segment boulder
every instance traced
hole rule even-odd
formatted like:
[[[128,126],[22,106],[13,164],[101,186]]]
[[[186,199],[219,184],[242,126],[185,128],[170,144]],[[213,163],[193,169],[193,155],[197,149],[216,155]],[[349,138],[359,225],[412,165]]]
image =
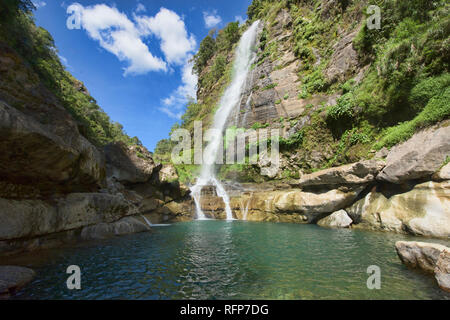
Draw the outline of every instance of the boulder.
[[[436,279],[440,288],[445,291],[450,292],[450,251],[448,250],[444,250],[440,255],[436,264],[436,266],[434,270]]]
[[[150,153],[143,147],[137,146],[128,146],[122,142],[117,142],[107,145],[104,149],[106,160],[106,172],[108,178],[114,177],[118,181],[124,184],[129,184],[144,183],[150,180],[154,172],[160,168],[160,166],[154,163]]]
[[[297,185],[301,187],[322,186],[330,186],[330,188],[343,185],[358,185],[367,184],[374,181],[379,172],[383,169],[384,165],[383,161],[368,160],[370,161],[364,161],[342,166],[323,170],[302,176]]]
[[[323,227],[338,228],[348,228],[352,223],[352,219],[350,218],[345,210],[340,210],[336,212],[335,212],[329,216],[318,221],[318,225]]]
[[[398,241],[395,245],[397,253],[400,259],[403,263],[409,267],[414,268],[419,268],[426,272],[430,273],[434,273],[437,263],[442,252],[450,250],[449,248],[443,245],[433,243],[417,242]]]
[[[415,235],[441,237],[446,238],[450,237],[450,182],[441,182],[443,183],[428,182],[417,185],[410,191],[394,195],[389,198],[376,190],[367,194],[365,198],[358,201],[346,210],[355,223],[354,227],[358,228],[375,230],[392,231],[402,233],[410,233]]]
[[[435,172],[440,169],[446,158],[450,153],[450,119],[439,124],[421,131],[415,134],[408,140],[392,148],[386,159],[386,166],[378,176],[377,179],[393,183],[400,184],[410,180],[426,179],[430,179]]]
[[[32,281],[36,273],[31,269],[23,267],[13,266],[0,266],[0,298],[7,298],[14,294],[19,290]]]

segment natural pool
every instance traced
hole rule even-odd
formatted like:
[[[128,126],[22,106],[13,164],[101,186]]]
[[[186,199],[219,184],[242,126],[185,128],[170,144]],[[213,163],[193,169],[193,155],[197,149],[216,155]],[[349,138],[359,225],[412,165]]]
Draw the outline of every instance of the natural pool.
[[[443,292],[438,288],[433,277],[406,268],[397,257],[394,246],[397,240],[413,240],[449,243],[388,233],[367,232],[356,230],[328,230],[314,225],[213,221],[195,221],[186,223],[178,223],[168,227],[157,228],[152,232],[126,236],[80,246],[40,252],[23,256],[16,262],[33,268],[38,272],[34,282],[18,294],[18,299],[450,299],[450,295]],[[66,268],[70,265],[80,265],[82,291],[69,291],[66,286]],[[381,290],[369,290],[366,285],[367,269],[371,264],[381,267]]]

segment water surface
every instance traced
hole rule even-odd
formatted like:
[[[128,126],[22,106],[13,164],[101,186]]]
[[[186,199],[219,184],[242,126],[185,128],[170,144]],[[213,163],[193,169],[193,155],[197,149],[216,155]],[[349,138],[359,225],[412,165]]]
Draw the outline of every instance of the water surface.
[[[408,237],[402,235],[352,230],[331,230],[312,225],[214,221],[193,221],[156,229],[151,233],[142,233],[76,247],[51,250],[22,257],[21,264],[30,266],[37,271],[37,278],[16,297],[22,299],[450,299],[450,295],[443,292],[438,288],[433,277],[406,268],[397,257],[394,246],[397,240],[417,240],[446,243],[429,239]],[[79,265],[82,271],[82,291],[71,291],[66,288],[66,268],[70,265]],[[382,274],[382,285],[380,290],[369,290],[366,285],[368,275],[366,271],[369,265],[380,266]]]

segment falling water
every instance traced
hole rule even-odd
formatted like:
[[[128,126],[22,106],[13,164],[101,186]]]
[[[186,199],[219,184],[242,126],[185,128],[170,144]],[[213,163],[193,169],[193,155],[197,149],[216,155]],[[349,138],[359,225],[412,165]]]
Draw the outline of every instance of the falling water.
[[[233,68],[233,76],[230,84],[224,93],[219,103],[219,107],[215,115],[212,128],[223,133],[229,116],[235,107],[239,105],[244,87],[252,64],[256,58],[254,47],[258,30],[259,21],[257,21],[243,34],[239,43]],[[231,210],[229,198],[223,186],[216,177],[214,165],[222,140],[222,134],[214,135],[206,148],[204,154],[201,174],[196,183],[191,189],[192,194],[196,205],[197,218],[201,220],[206,219],[200,205],[201,191],[204,186],[211,185],[215,186],[217,194],[224,200],[227,220],[233,220],[233,215]]]

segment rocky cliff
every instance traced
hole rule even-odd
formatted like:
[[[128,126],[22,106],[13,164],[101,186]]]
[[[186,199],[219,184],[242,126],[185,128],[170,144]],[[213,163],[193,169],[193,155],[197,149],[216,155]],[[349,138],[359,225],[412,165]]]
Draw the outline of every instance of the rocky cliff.
[[[135,138],[128,137],[118,124],[113,124],[96,103],[82,83],[71,76],[62,66],[56,54],[51,37],[45,30],[36,27],[29,16],[17,9],[9,25],[0,25],[0,236],[0,255],[56,246],[69,242],[100,238],[149,230],[149,226],[141,216],[147,214],[150,221],[176,219],[177,215],[190,211],[177,202],[186,196],[186,191],[178,182],[176,173],[170,165],[163,166],[154,162],[151,153]],[[19,29],[25,32],[16,38],[11,38]],[[41,66],[51,65],[55,68],[46,71]],[[41,43],[42,37],[49,41]]]
[[[249,21],[236,31],[231,24],[216,34],[212,33],[203,41],[195,60],[199,80],[198,101],[189,105],[180,127],[192,130],[194,120],[202,120],[204,128],[208,127],[221,93],[229,80],[235,45],[226,41],[233,30],[240,34],[255,20],[261,21],[256,51],[258,57],[250,72],[241,101],[228,120],[228,127],[242,130],[274,129],[280,132],[281,163],[278,171],[270,171],[265,175],[260,174],[265,163],[221,165],[219,175],[226,183],[235,215],[240,219],[308,223],[318,223],[324,226],[344,226],[409,233],[448,238],[450,234],[450,200],[448,180],[448,162],[450,158],[449,121],[450,112],[448,48],[449,30],[448,6],[444,1],[428,2],[417,1],[406,3],[402,1],[390,0],[380,4],[381,20],[380,29],[368,28],[368,1],[310,0],[294,0],[282,1],[254,0],[248,11]],[[223,217],[223,203],[213,189],[204,188],[201,207],[211,216]],[[176,165],[184,181],[193,182],[196,176],[195,166]],[[162,141],[156,150],[156,157],[165,160],[171,141]]]

